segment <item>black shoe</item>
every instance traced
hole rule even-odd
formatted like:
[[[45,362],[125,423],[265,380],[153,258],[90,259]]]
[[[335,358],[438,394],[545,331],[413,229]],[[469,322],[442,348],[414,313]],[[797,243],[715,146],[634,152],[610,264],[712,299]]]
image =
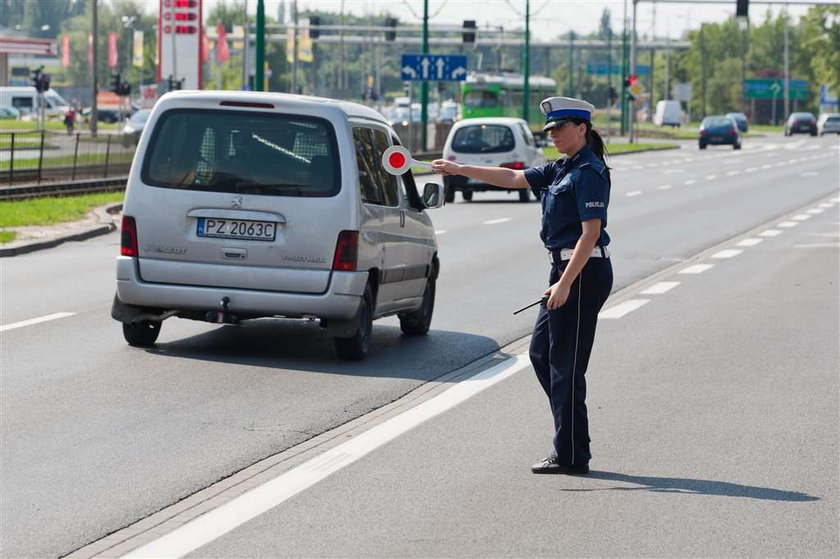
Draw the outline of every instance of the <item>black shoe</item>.
[[[589,469],[588,462],[581,462],[574,464],[566,464],[558,462],[556,455],[551,455],[531,467],[532,473],[539,474],[553,474],[584,475],[589,473]]]

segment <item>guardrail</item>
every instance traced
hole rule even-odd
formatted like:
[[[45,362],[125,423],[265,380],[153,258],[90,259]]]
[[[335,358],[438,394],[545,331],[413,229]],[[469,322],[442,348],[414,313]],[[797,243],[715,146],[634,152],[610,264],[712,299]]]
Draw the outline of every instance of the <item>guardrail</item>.
[[[105,178],[126,174],[133,158],[136,142],[133,135],[115,134],[99,134],[95,136],[83,131],[67,134],[51,131],[0,132],[0,184],[37,183],[52,180],[88,178]]]

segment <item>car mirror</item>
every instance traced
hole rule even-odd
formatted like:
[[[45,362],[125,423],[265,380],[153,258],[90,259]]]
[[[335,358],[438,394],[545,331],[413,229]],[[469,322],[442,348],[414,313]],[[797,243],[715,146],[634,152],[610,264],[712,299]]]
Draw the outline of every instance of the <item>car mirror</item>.
[[[441,184],[433,183],[425,183],[422,199],[425,207],[429,209],[436,209],[442,207],[444,203],[443,187]]]

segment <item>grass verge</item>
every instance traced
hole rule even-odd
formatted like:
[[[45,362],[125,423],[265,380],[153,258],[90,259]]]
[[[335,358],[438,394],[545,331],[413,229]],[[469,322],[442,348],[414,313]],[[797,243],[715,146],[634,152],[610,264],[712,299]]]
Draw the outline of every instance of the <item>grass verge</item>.
[[[108,204],[121,202],[124,196],[123,192],[107,192],[78,196],[37,198],[28,200],[0,202],[0,229],[14,227],[50,225],[75,221],[83,218],[92,208]],[[5,234],[14,233],[7,231],[0,231]],[[9,242],[5,240],[0,242]]]

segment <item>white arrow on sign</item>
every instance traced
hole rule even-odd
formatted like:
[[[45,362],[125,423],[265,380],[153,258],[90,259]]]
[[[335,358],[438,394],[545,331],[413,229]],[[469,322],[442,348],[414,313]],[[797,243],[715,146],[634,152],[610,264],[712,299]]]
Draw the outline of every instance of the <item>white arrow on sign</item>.
[[[428,73],[429,67],[431,63],[429,59],[427,58],[423,58],[421,62],[422,70],[422,75],[423,79],[428,79]]]
[[[436,63],[437,69],[437,76],[436,76],[438,80],[442,80],[444,76],[443,72],[443,68],[445,64],[444,60],[442,58],[438,58]]]
[[[466,74],[466,69],[462,67],[458,66],[460,67],[457,67],[452,71],[451,76],[453,78],[457,78],[462,75]]]
[[[412,67],[408,66],[404,66],[402,69],[402,73],[411,76],[412,79],[416,78],[417,76],[416,72]]]

